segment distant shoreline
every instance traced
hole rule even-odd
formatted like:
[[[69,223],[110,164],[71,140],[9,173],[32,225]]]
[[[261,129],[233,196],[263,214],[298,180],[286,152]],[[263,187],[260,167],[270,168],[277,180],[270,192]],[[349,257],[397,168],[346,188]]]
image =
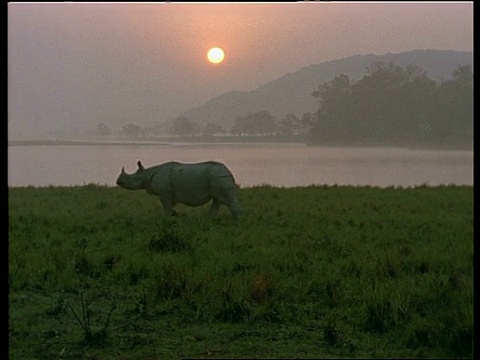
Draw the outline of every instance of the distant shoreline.
[[[160,142],[139,142],[117,141],[113,141],[109,142],[105,141],[96,141],[74,140],[13,140],[8,142],[8,146],[96,146],[103,145],[107,146],[111,145],[115,146],[138,145],[168,145],[168,143]]]
[[[120,140],[65,140],[12,140],[8,141],[8,146],[98,146],[100,145],[105,146],[154,145],[217,145],[240,144],[252,145],[267,144],[302,144],[306,145],[305,141],[279,139],[270,137],[255,137],[227,137],[207,139],[198,137],[199,138],[186,138],[182,137],[176,138],[164,138],[152,140],[140,140],[136,141]]]
[[[229,138],[222,141],[204,141],[195,138],[196,142],[191,139],[178,139],[178,141],[165,140],[161,141],[126,141],[122,140],[102,141],[74,140],[12,140],[8,141],[8,145],[13,147],[18,146],[147,146],[154,145],[158,146],[175,145],[242,145],[255,145],[302,144],[306,146],[343,147],[388,147],[403,148],[411,150],[427,150],[450,151],[473,151],[473,145],[470,146],[466,145],[461,146],[457,145],[445,145],[441,146],[433,144],[399,145],[394,144],[390,145],[382,144],[323,144],[325,145],[310,144],[299,141],[272,141],[272,139],[266,139],[260,142],[259,139]]]

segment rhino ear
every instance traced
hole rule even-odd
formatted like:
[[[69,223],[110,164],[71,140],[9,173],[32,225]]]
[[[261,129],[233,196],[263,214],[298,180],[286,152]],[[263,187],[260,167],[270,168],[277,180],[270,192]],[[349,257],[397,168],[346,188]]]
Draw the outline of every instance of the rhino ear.
[[[124,174],[125,172],[124,166],[122,166],[122,168],[121,173]]]
[[[142,165],[141,161],[138,161],[137,164],[139,169],[143,171],[144,170],[144,166]]]

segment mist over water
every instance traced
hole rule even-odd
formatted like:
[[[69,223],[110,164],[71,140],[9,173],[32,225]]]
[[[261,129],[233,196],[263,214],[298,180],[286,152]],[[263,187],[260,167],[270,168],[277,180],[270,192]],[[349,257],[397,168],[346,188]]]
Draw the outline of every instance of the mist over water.
[[[90,146],[9,146],[8,151],[8,186],[69,186],[93,183],[101,185],[115,186],[115,181],[123,165],[127,173],[136,172],[138,159],[147,167],[170,161],[195,162],[215,160],[225,163],[230,169],[241,187],[264,185],[287,187],[315,185],[343,185],[387,187],[391,186],[410,187],[422,185],[473,185],[473,151],[463,151],[412,150],[392,148],[346,148],[306,146],[301,144],[277,144],[193,145],[130,145],[126,146],[114,145]]]

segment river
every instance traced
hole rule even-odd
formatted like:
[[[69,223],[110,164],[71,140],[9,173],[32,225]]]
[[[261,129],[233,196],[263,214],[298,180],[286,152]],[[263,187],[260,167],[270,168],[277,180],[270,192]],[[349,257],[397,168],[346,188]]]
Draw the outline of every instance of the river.
[[[174,144],[160,145],[68,145],[8,146],[8,186],[69,186],[93,183],[101,185],[114,186],[115,180],[123,165],[128,173],[135,172],[137,160],[141,160],[144,166],[148,167],[172,160],[191,163],[209,160],[221,161],[227,165],[234,175],[238,184],[242,187],[265,185],[288,187],[315,185],[343,185],[387,187],[411,187],[425,184],[433,186],[442,184],[473,185],[473,151],[410,150],[401,148],[323,147],[308,146],[301,144]]]

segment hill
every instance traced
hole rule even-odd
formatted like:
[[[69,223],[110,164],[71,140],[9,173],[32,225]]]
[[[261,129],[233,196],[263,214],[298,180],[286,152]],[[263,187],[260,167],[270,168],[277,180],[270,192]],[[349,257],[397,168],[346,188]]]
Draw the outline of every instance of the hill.
[[[292,113],[300,117],[303,113],[316,111],[318,107],[317,100],[311,94],[320,85],[331,80],[342,73],[347,75],[353,81],[360,79],[365,73],[366,68],[376,62],[392,63],[402,66],[414,64],[427,72],[429,77],[438,80],[451,78],[452,73],[458,66],[469,65],[473,66],[473,52],[467,52],[444,50],[415,50],[401,53],[389,53],[382,55],[358,55],[308,66],[293,73],[289,73],[257,89],[249,91],[232,91],[211,99],[204,104],[184,112],[178,115],[187,117],[203,126],[208,122],[215,121],[226,129],[230,129],[236,117],[262,110],[267,110],[279,120],[287,113]]]

